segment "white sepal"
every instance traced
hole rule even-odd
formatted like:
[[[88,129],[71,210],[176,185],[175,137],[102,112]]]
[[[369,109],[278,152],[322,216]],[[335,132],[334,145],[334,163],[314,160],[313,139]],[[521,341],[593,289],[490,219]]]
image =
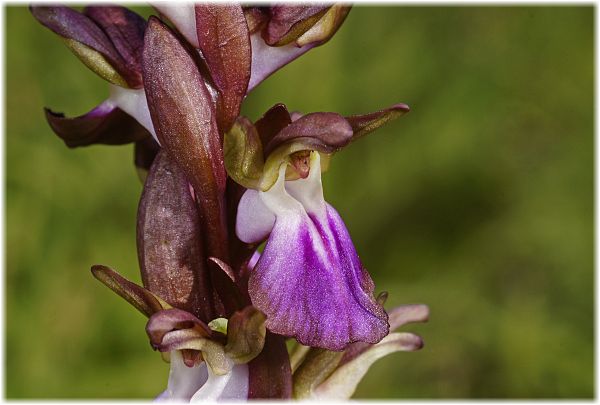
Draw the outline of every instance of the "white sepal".
[[[190,402],[207,401],[242,400],[246,400],[248,396],[249,380],[248,364],[240,364],[234,366],[230,372],[224,375],[216,375],[208,367],[208,379],[204,385],[192,396]]]
[[[204,362],[197,366],[193,367],[188,367],[184,364],[182,356],[180,351],[176,350],[170,352],[170,369],[167,389],[155,399],[158,401],[189,401],[200,388],[204,385],[208,377],[208,373],[206,363]]]
[[[150,132],[157,142],[158,142],[150,114],[148,106],[145,92],[143,88],[137,89],[130,89],[110,84],[110,96],[108,100],[116,106],[135,119],[145,128]]]
[[[152,4],[155,9],[168,18],[188,41],[197,49],[199,46],[196,28],[196,21],[194,3],[192,2],[183,2],[156,2]]]

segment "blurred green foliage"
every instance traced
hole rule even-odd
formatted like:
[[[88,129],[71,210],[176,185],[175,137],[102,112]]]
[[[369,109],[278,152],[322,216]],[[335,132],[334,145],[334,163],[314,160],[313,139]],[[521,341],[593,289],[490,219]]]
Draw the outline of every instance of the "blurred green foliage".
[[[338,154],[324,180],[326,197],[340,211],[379,290],[390,291],[389,304],[428,303],[432,312],[430,323],[406,328],[420,333],[427,343],[423,351],[391,355],[376,364],[358,388],[358,398],[592,398],[593,390],[593,7],[356,7],[333,40],[278,72],[249,96],[243,111],[254,120],[275,102],[285,102],[290,110],[364,113],[398,102],[408,102],[413,112]],[[86,69],[53,34],[35,22],[25,7],[7,7],[6,18],[6,278],[6,395],[10,398],[151,398],[166,385],[168,368],[150,348],[144,331],[145,318],[91,277],[89,267],[96,263],[109,264],[131,279],[139,281],[135,243],[135,215],[141,187],[132,165],[132,146],[67,149],[46,124],[41,110],[44,105],[71,115],[83,113],[107,96],[107,84]],[[153,11],[137,7],[146,17]]]

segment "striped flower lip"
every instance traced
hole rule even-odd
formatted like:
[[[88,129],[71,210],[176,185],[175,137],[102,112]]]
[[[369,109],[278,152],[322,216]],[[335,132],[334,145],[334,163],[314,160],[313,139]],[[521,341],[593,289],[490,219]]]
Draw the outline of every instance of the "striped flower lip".
[[[310,155],[310,170],[307,178],[285,182],[286,163],[281,165],[276,183],[267,191],[248,190],[241,199],[237,219],[237,235],[243,241],[249,243],[260,241],[269,235],[265,248],[249,278],[249,292],[253,305],[267,315],[266,327],[273,332],[294,337],[304,345],[332,350],[342,350],[354,342],[376,343],[388,334],[389,328],[386,311],[373,297],[374,283],[361,263],[345,226],[338,213],[324,200],[321,179],[320,154],[314,151]]]

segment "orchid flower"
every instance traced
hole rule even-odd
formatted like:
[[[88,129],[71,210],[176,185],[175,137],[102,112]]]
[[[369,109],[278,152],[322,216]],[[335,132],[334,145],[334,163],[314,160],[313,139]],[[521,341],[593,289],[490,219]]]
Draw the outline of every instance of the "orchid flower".
[[[251,53],[251,66],[247,66],[251,74],[247,85],[248,92],[277,70],[313,48],[327,42],[336,32],[344,21],[350,10],[349,6],[339,4],[326,6],[322,5],[301,6],[284,4],[270,7],[246,6],[243,11],[233,6],[197,4],[186,2],[176,3],[156,3],[155,8],[175,25],[181,33],[194,47],[199,48],[206,57],[206,44],[215,38],[208,28],[220,23],[226,26],[222,30],[228,29],[238,21],[246,20],[247,30],[244,37],[235,35],[235,41],[248,43],[248,33],[250,48],[242,51]]]
[[[157,5],[156,8],[171,19],[190,43],[199,50],[199,63],[207,70],[205,84],[217,106],[218,122],[221,131],[227,130],[238,116],[242,100],[249,91],[273,72],[310,49],[329,40],[343,22],[350,7],[336,5],[328,7],[286,6],[273,7],[267,12],[255,7],[244,9],[238,5],[181,4],[176,5]],[[62,114],[46,109],[46,117],[54,131],[71,147],[90,145],[94,143],[121,144],[140,140],[146,137],[147,131],[159,141],[151,119],[142,78],[142,63],[141,58],[146,21],[134,12],[119,6],[100,6],[86,7],[83,13],[61,6],[35,6],[30,8],[35,18],[62,38],[70,49],[92,70],[110,83],[111,94],[109,98],[86,114],[73,118],[67,118]],[[265,41],[258,33],[263,26]],[[229,38],[226,42],[218,43],[218,38]],[[140,154],[151,154],[140,147]]]
[[[154,293],[127,280],[108,267],[96,265],[92,269],[94,276],[128,301],[149,318],[146,328],[152,347],[166,354],[171,364],[167,388],[157,399],[185,401],[247,399],[249,391],[249,373],[247,363],[254,359],[263,349],[266,331],[264,324],[264,315],[250,306],[233,314],[230,319],[218,318],[206,324],[191,313],[173,307]]]
[[[82,14],[66,7],[32,7],[33,16],[57,34],[84,63],[111,84],[111,97],[86,115],[70,119],[47,110],[48,123],[69,147],[135,142],[135,161],[144,183],[137,216],[137,247],[143,287],[128,281],[106,266],[92,266],[92,274],[149,318],[145,328],[151,344],[171,364],[167,388],[157,399],[190,401],[265,398],[349,398],[372,363],[391,352],[419,350],[423,345],[421,338],[409,333],[388,333],[407,322],[426,321],[429,309],[421,304],[384,311],[385,292],[374,298],[375,285],[359,258],[348,231],[338,212],[324,200],[321,174],[328,169],[332,156],[345,146],[410,110],[402,103],[369,114],[346,116],[330,112],[291,115],[283,104],[277,104],[254,123],[239,114],[246,94],[274,71],[305,52],[328,41],[348,15],[348,6],[301,6],[243,7],[239,5],[186,4],[154,6],[176,26],[172,28],[155,16],[146,21],[123,7],[87,7]],[[285,339],[295,338],[296,348],[288,352]],[[265,241],[262,253],[257,248]]]
[[[248,291],[253,304],[267,315],[267,328],[275,333],[296,338],[303,345],[341,351],[354,342],[377,343],[388,334],[387,314],[373,296],[374,284],[359,259],[348,232],[339,214],[324,200],[321,179],[322,156],[327,161],[334,152],[383,123],[408,111],[408,106],[400,104],[373,114],[346,118],[334,113],[314,113],[303,116],[293,121],[284,105],[275,105],[254,126],[246,118],[240,118],[226,136],[224,144],[225,164],[229,175],[248,189],[240,201],[237,214],[236,231],[239,238],[246,243],[257,243],[267,239],[264,251],[250,274],[248,285]]]
[[[54,131],[71,147],[83,146],[95,143],[114,144],[122,144],[140,140],[147,136],[147,132],[154,133],[146,103],[142,80],[141,63],[141,54],[146,23],[144,19],[132,11],[120,6],[90,6],[85,8],[83,13],[64,6],[33,6],[30,11],[37,20],[62,38],[65,43],[82,62],[98,75],[110,83],[111,93],[109,98],[86,114],[75,118],[66,118],[62,113],[54,113],[46,108],[46,117]]]

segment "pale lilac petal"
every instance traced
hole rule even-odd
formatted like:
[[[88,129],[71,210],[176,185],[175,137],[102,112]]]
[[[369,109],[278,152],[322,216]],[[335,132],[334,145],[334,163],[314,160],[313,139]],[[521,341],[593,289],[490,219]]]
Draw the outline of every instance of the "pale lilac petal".
[[[331,206],[324,205],[318,216],[308,213],[304,206],[285,191],[283,178],[286,169],[283,165],[277,182],[268,192],[259,192],[264,204],[276,214],[276,221],[263,253],[249,279],[249,291],[253,305],[267,315],[267,328],[273,332],[286,336],[293,336],[304,345],[342,351],[349,344],[356,341],[375,343],[381,340],[388,332],[387,315],[381,306],[377,304],[373,296],[373,282],[362,266],[346,229],[338,214]],[[318,165],[318,158],[311,162],[311,173]]]
[[[193,2],[163,2],[161,3],[154,3],[153,7],[159,11],[163,15],[168,18],[183,36],[197,49],[199,46],[196,28],[196,22],[195,11]]]
[[[154,402],[164,402],[169,401],[168,392],[166,389],[165,391],[161,392],[154,400]]]
[[[253,243],[261,241],[267,238],[272,229],[275,222],[275,216],[263,203],[256,190],[248,189],[242,197],[238,206],[236,225],[236,233],[239,239],[246,243]]]
[[[372,365],[379,359],[389,354],[400,351],[414,351],[423,348],[423,342],[420,337],[411,333],[392,333],[357,357],[353,360],[339,367],[322,383],[312,392],[311,398],[321,400],[342,400],[349,399],[353,394],[357,386]]]
[[[395,307],[389,311],[389,318],[390,330],[395,330],[408,323],[423,322],[427,322],[429,317],[429,309],[427,305],[421,304],[411,304]]]
[[[144,88],[136,89],[128,89],[118,86],[110,85],[110,95],[109,99],[112,103],[131,116],[136,119],[139,124],[149,131],[156,141],[160,144],[156,135],[149,111],[145,92]]]
[[[304,115],[304,114],[301,113],[297,111],[292,111],[290,114],[290,115],[292,122],[294,122],[296,121]]]
[[[247,399],[248,395],[248,387],[249,377],[247,363],[234,366],[230,373],[222,375],[216,375],[208,367],[208,378],[206,382],[191,398],[190,402],[211,401],[226,401]]]
[[[188,367],[184,364],[182,356],[180,351],[175,350],[170,353],[171,363],[167,389],[155,399],[162,401],[189,401],[198,390],[204,385],[208,378],[208,373],[205,361],[195,367]]]
[[[308,44],[299,48],[293,43],[279,47],[275,47],[267,45],[261,36],[259,32],[251,35],[252,60],[250,81],[248,87],[248,93],[261,82],[277,70],[314,47],[317,44]]]
[[[255,251],[249,261],[247,265],[249,269],[253,269],[260,258],[261,254],[259,251]]]

